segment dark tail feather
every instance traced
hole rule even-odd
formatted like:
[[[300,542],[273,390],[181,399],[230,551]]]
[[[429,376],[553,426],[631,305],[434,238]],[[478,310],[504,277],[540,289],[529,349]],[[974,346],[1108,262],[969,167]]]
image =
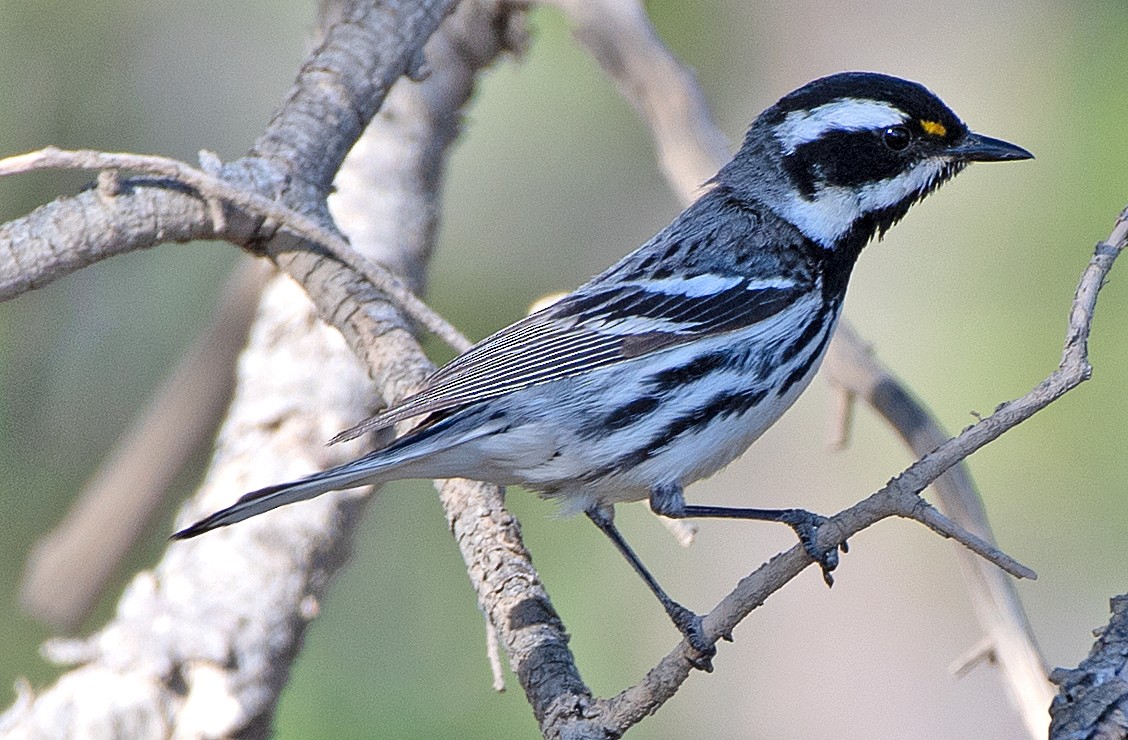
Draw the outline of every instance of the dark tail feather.
[[[212,514],[173,534],[170,539],[179,540],[192,538],[211,530],[238,522],[284,505],[313,498],[324,493],[382,481],[371,463],[365,465],[366,457],[349,463],[287,483],[273,485],[245,494],[234,504]]]

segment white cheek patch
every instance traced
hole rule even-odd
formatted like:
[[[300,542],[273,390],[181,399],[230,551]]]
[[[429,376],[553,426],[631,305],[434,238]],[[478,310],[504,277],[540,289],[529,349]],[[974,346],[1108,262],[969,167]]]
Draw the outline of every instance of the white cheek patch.
[[[830,247],[851,228],[855,221],[865,214],[894,206],[906,198],[913,197],[926,190],[943,174],[946,165],[942,160],[926,159],[916,164],[909,170],[894,177],[869,184],[855,190],[842,187],[819,187],[810,200],[794,192],[783,204],[781,216],[793,224],[809,238],[825,247]]]
[[[903,123],[907,120],[906,114],[889,104],[876,101],[851,98],[843,98],[809,110],[800,110],[789,112],[775,130],[775,135],[782,145],[785,154],[791,154],[801,145],[816,140],[829,131],[848,131],[880,129]]]
[[[929,188],[944,172],[947,163],[936,159],[926,159],[919,162],[907,171],[897,176],[866,185],[858,193],[859,208],[865,212],[879,210],[895,205],[908,196],[920,193]]]

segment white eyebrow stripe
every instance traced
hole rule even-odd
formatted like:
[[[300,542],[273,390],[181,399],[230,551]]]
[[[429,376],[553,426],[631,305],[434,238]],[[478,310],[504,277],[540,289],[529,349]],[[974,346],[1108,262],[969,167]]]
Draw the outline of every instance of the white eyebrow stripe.
[[[887,103],[855,98],[842,98],[810,110],[798,110],[790,112],[776,128],[776,136],[783,145],[786,154],[792,154],[800,145],[816,140],[827,132],[835,130],[850,131],[882,128],[902,123],[909,117],[902,111]]]

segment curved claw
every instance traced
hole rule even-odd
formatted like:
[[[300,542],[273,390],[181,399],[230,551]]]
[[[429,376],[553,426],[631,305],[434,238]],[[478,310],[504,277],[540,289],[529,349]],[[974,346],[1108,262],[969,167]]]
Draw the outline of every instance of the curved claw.
[[[683,635],[686,641],[695,654],[686,656],[688,660],[693,667],[704,672],[713,672],[712,659],[717,653],[716,645],[705,636],[700,616],[676,603],[667,610],[672,621]]]
[[[828,521],[826,517],[801,509],[793,509],[787,511],[785,516],[781,517],[781,521],[791,526],[798,536],[802,545],[807,553],[820,567],[824,581],[828,587],[832,587],[834,582],[832,572],[839,564],[839,548],[843,553],[848,552],[848,545],[844,540],[839,547],[835,547],[825,550],[820,550],[816,544],[818,528]]]

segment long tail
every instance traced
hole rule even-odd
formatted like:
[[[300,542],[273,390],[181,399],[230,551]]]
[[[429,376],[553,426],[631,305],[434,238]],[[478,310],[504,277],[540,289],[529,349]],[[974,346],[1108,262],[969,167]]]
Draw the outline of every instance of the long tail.
[[[172,535],[171,539],[179,540],[192,538],[211,530],[238,522],[287,504],[310,499],[330,491],[383,482],[386,478],[380,475],[381,471],[394,466],[382,465],[372,458],[379,457],[379,452],[370,454],[339,466],[289,482],[265,487],[243,495],[237,502],[204,518]]]

